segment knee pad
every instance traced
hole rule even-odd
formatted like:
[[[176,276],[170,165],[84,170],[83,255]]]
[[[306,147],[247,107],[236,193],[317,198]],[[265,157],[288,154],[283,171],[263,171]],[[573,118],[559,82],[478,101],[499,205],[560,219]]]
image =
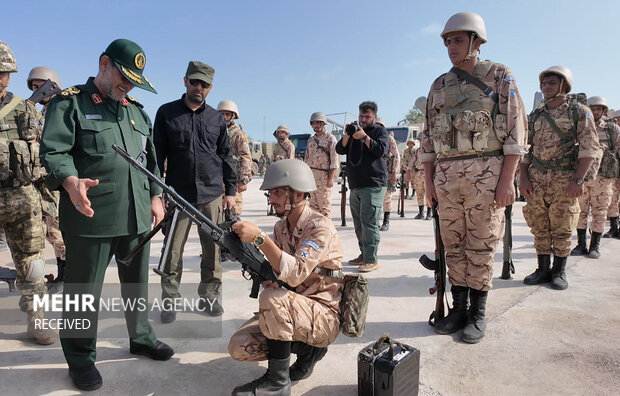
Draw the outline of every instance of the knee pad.
[[[45,274],[45,269],[43,260],[39,259],[31,261],[26,271],[25,280],[29,282],[34,282],[39,280],[43,278]]]

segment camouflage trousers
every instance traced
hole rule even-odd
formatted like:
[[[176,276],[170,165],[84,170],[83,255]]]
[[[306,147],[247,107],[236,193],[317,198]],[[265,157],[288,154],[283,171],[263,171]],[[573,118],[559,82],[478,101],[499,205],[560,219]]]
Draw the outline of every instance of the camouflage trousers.
[[[496,208],[494,204],[495,191],[502,168],[503,158],[499,157],[449,161],[437,163],[434,181],[438,199],[438,210],[442,238],[446,251],[446,259],[450,283],[455,286],[469,287],[477,290],[488,291],[492,286],[492,279],[494,256],[498,243],[504,232],[504,208]]]
[[[558,257],[568,257],[571,249],[571,235],[577,225],[579,210],[578,198],[569,198],[566,193],[569,184],[573,177],[573,172],[552,171],[542,172],[532,167],[529,171],[529,176],[533,189],[533,196],[527,199],[523,212],[524,217],[534,237],[534,247],[538,255],[547,255],[552,253]]]
[[[237,216],[241,216],[243,209],[243,193],[238,191],[237,191],[235,195],[235,207],[234,211]]]
[[[407,169],[404,176],[405,188],[415,188],[414,186],[415,174],[416,172],[412,169]]]
[[[607,215],[612,196],[612,186],[614,179],[603,178],[599,175],[598,179],[589,181],[584,184],[584,193],[578,199],[580,208],[580,212],[577,227],[579,229],[587,229],[588,213],[592,212],[591,231],[596,232],[603,233]]]
[[[620,209],[620,204],[619,200],[620,190],[619,190],[615,187],[615,183],[616,182],[612,183],[612,193],[611,202],[608,209],[607,216],[607,217],[611,218],[612,217],[619,217]]]
[[[41,296],[47,292],[43,278],[44,270],[43,252],[45,241],[45,228],[41,208],[41,196],[37,189],[32,185],[16,187],[0,187],[0,228],[4,228],[7,241],[17,273],[16,285],[21,294],[19,306],[23,312],[33,312],[33,295],[37,294]]]
[[[333,189],[326,186],[329,178],[329,172],[314,169],[312,170],[317,188],[317,191],[311,193],[309,203],[311,208],[322,214],[328,218],[331,218],[331,190]]]
[[[385,196],[383,202],[383,212],[391,212],[392,206],[392,195],[396,190],[396,186],[389,183],[388,182],[388,187],[387,187]]]
[[[425,174],[423,169],[421,170],[416,170],[415,174],[414,185],[416,191],[417,197],[418,206],[425,206],[425,186],[424,187],[425,179]],[[431,206],[429,203],[427,206]]]
[[[314,300],[283,288],[270,288],[264,290],[259,296],[259,312],[241,326],[232,336],[228,346],[229,353],[234,359],[242,361],[259,361],[268,359],[267,338],[275,340],[288,341],[300,341],[316,347],[326,347],[335,341],[340,331],[339,315],[328,307]]]
[[[49,243],[54,247],[55,257],[65,260],[65,252],[66,250],[61,231],[60,232],[58,217],[43,215],[46,227],[46,238]]]

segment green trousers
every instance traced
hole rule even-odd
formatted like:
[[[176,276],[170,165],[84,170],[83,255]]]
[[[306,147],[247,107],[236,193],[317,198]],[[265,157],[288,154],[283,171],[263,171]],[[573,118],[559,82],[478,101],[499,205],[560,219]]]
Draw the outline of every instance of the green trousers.
[[[101,292],[106,269],[113,256],[124,259],[145,234],[105,238],[94,238],[80,237],[63,233],[63,237],[66,245],[66,262],[63,295],[90,294],[94,296],[95,308],[98,308],[98,303]],[[88,319],[94,328],[88,331],[68,330],[60,330],[60,338],[65,358],[70,368],[78,368],[94,364],[96,357],[96,334],[98,311],[94,312],[68,310],[66,304],[63,308],[63,319]],[[150,244],[147,244],[133,259],[128,266],[118,263],[118,273],[121,284],[121,295],[123,299],[139,298],[148,301],[148,279]],[[129,337],[133,342],[146,345],[153,345],[157,340],[153,330],[148,321],[148,310],[137,310],[133,311],[124,311]]]
[[[183,253],[192,222],[187,216],[181,213],[178,217],[175,231],[173,235],[169,235],[165,238],[172,238],[171,247],[168,260],[164,268],[170,276],[161,278],[162,294],[162,299],[169,298],[182,298],[178,290],[181,282],[183,267]],[[217,299],[221,295],[222,271],[220,249],[203,230],[199,228],[198,232],[202,250],[202,254],[200,266],[201,272],[201,279],[198,288],[198,295],[203,298],[213,300]],[[208,203],[195,205],[198,209],[214,222],[218,223],[222,221],[222,197],[218,198]]]

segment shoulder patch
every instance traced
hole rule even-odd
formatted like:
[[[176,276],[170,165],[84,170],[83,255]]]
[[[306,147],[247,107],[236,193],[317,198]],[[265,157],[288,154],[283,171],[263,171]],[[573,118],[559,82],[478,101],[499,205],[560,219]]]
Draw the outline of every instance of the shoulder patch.
[[[141,103],[131,96],[130,95],[126,95],[126,99],[130,102],[141,108],[145,107],[141,104]]]
[[[60,92],[59,95],[64,98],[68,98],[75,95],[80,94],[81,90],[76,86],[72,86]]]
[[[315,242],[311,240],[306,240],[301,244],[302,248],[304,246],[308,246],[314,249],[315,250],[319,250],[319,245]]]

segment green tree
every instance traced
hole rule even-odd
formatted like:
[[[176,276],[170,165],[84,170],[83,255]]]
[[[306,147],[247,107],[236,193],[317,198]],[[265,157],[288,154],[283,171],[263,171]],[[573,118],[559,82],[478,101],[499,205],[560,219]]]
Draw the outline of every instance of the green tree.
[[[423,113],[417,108],[414,106],[413,108],[409,110],[408,114],[405,117],[409,124],[423,123],[425,121],[425,117]]]

